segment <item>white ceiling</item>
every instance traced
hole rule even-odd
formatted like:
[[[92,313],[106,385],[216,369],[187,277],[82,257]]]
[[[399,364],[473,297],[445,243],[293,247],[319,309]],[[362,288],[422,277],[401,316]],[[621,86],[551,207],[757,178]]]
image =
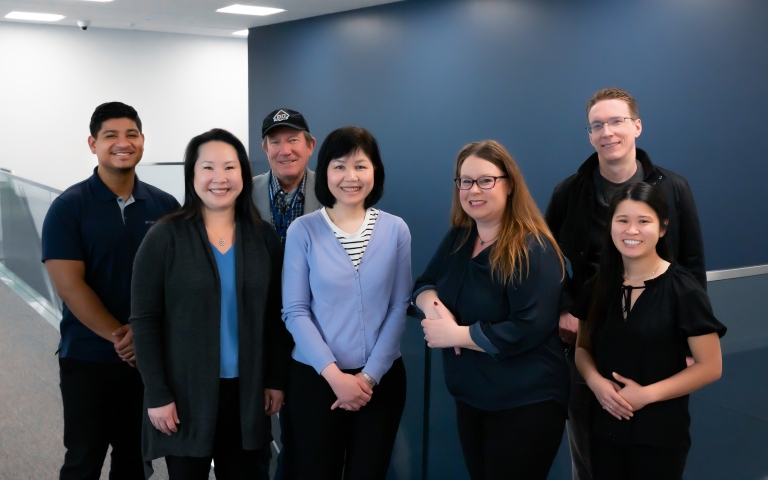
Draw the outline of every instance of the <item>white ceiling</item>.
[[[53,24],[71,26],[76,29],[77,20],[89,20],[92,28],[127,29],[218,36],[231,36],[232,32],[253,27],[277,23],[394,2],[403,0],[127,0],[115,0],[105,3],[76,0],[0,0],[0,22],[22,22],[3,18],[11,11],[60,14],[67,17]],[[263,17],[217,13],[216,10],[236,3],[248,5],[282,8],[285,12]]]

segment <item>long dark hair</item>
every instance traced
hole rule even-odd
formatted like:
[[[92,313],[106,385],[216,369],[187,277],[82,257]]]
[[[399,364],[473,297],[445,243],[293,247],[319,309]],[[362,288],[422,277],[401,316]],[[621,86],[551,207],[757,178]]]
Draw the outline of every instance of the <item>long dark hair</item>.
[[[251,169],[245,147],[237,137],[228,131],[220,128],[216,128],[192,138],[186,148],[184,160],[185,200],[180,210],[166,217],[162,220],[169,220],[176,217],[180,217],[186,220],[201,219],[204,206],[194,187],[194,167],[199,157],[200,147],[208,142],[217,141],[231,145],[236,151],[241,171],[243,187],[235,202],[235,218],[252,225],[260,221],[260,216],[252,200],[252,190],[253,190]]]
[[[621,188],[614,196],[610,203],[604,232],[598,272],[596,276],[587,317],[587,330],[590,335],[605,325],[608,313],[613,311],[621,297],[621,287],[623,283],[624,266],[621,254],[613,243],[611,232],[614,215],[619,204],[626,200],[631,200],[644,203],[653,209],[658,217],[660,224],[660,231],[664,232],[669,221],[668,207],[665,197],[660,188],[646,183],[634,183]],[[667,235],[660,237],[656,246],[656,252],[663,260],[672,261],[667,241]]]

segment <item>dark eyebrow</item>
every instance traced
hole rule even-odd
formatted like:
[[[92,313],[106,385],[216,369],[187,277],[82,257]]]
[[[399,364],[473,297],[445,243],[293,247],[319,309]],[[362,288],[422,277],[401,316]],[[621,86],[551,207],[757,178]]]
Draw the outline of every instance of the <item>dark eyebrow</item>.
[[[649,215],[638,215],[638,218],[649,219],[653,219],[653,216]],[[627,214],[619,214],[614,216],[616,217],[614,218],[629,217],[629,215]]]
[[[111,129],[113,130],[104,130],[100,132],[100,133],[105,135],[109,133],[119,133],[119,130]],[[129,129],[125,132],[128,133],[141,133],[137,130],[139,129]]]

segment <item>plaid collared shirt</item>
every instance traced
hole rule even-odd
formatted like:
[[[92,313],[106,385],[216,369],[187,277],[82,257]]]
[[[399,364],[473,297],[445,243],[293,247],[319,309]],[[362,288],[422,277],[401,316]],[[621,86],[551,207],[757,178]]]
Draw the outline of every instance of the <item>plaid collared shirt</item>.
[[[304,176],[295,193],[295,201],[287,202],[287,194],[280,185],[276,176],[270,172],[270,194],[271,220],[273,227],[275,227],[280,237],[283,244],[285,243],[287,229],[294,220],[304,214],[304,209],[305,187],[307,177],[306,170]],[[275,218],[275,214],[279,215],[283,221]]]

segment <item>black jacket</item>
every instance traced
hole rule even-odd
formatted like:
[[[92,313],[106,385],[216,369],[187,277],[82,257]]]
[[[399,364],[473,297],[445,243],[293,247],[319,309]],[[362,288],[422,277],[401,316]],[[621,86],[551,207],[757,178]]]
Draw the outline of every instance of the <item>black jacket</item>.
[[[176,217],[151,228],[140,247],[135,259],[132,282],[131,320],[138,368],[145,384],[145,402],[142,451],[145,461],[169,455],[202,457],[211,455],[216,424],[219,395],[221,294],[218,267],[202,221]],[[260,220],[254,227],[238,220],[236,230],[235,252],[238,319],[239,368],[242,447],[250,450],[262,448],[272,425],[264,412],[264,388],[285,390],[292,342],[281,318],[281,288],[282,248],[279,238],[269,224]],[[149,422],[146,409],[165,405],[175,401],[180,422],[178,432],[168,436],[157,430]]]
[[[598,156],[595,152],[581,166],[578,171],[555,187],[545,214],[545,218],[564,255],[571,263],[572,277],[565,294],[573,300],[585,282],[596,273],[596,262],[602,245],[590,245],[593,225],[592,216],[597,202],[592,177],[594,169],[598,167]],[[644,182],[659,186],[665,195],[668,204],[670,217],[666,235],[673,260],[692,274],[706,290],[706,274],[703,241],[697,212],[692,193],[686,180],[673,172],[653,165],[646,152],[638,148],[635,157],[641,162],[645,176]],[[570,301],[564,300],[566,306]]]

